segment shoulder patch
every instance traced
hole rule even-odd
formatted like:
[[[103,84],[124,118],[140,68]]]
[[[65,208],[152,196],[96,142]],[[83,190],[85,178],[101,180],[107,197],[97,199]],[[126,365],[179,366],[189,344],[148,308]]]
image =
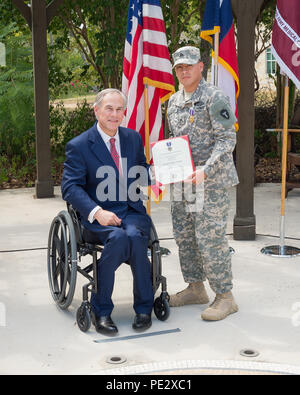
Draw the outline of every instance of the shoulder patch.
[[[212,122],[216,122],[220,124],[223,128],[228,128],[232,127],[235,123],[236,122],[236,118],[233,112],[229,102],[226,97],[222,97],[218,95],[212,102],[209,110]]]

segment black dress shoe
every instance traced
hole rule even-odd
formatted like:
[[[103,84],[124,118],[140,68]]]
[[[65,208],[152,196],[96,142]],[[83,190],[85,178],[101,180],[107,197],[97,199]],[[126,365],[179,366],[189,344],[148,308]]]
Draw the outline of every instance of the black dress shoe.
[[[103,316],[97,317],[92,311],[91,315],[92,319],[92,323],[93,323],[95,327],[97,332],[106,335],[112,336],[118,333],[118,331],[117,327],[113,321],[112,320],[110,316]]]
[[[151,314],[136,314],[134,321],[132,325],[133,329],[137,330],[138,331],[143,331],[147,329],[152,326]]]

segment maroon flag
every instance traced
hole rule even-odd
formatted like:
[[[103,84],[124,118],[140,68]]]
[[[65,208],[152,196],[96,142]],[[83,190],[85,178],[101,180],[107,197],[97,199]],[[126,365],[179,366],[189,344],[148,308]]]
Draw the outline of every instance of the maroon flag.
[[[272,45],[271,49],[274,56],[282,71],[294,82],[298,89],[300,89],[300,4],[299,0],[277,0],[277,4],[272,38]]]

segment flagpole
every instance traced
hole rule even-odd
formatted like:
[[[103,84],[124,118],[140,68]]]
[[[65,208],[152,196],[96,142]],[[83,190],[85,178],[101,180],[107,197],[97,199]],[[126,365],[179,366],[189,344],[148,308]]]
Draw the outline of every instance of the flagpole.
[[[149,101],[148,88],[148,84],[144,84],[144,97],[145,117],[145,152],[146,160],[149,165],[150,162],[150,152],[149,131]],[[148,188],[147,212],[147,213],[150,217],[151,214],[151,195],[150,188]]]
[[[285,75],[284,100],[283,128],[282,133],[282,172],[281,195],[281,205],[280,228],[280,242],[278,246],[277,245],[265,247],[260,251],[264,254],[281,257],[289,257],[293,256],[300,255],[300,249],[295,247],[285,245],[285,210],[286,180],[287,158],[287,151],[288,129],[288,122],[289,100],[289,79],[287,75]]]
[[[214,85],[217,86],[218,86],[218,67],[219,49],[219,34],[221,34],[217,31],[214,35]]]
[[[280,242],[281,254],[285,253],[284,252],[285,227],[285,206],[286,184],[286,178],[287,156],[287,145],[288,123],[289,99],[289,78],[285,75],[284,99],[284,118],[283,122],[282,143],[282,174],[281,197],[281,210],[280,233]]]

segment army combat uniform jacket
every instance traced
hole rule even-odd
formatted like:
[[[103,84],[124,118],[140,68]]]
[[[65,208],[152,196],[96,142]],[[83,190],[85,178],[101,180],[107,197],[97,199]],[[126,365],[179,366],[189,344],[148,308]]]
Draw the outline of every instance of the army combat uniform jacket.
[[[183,89],[174,94],[169,100],[168,111],[168,116],[170,132],[170,137],[175,137],[184,135],[188,135],[190,143],[192,155],[195,167],[204,166],[203,169],[207,176],[205,183],[205,188],[227,188],[238,184],[238,178],[233,159],[232,153],[236,143],[236,138],[235,125],[236,119],[233,113],[228,99],[222,91],[213,85],[207,83],[203,77],[196,90],[188,101],[185,100],[185,94]]]
[[[232,289],[232,279],[231,260],[226,233],[228,214],[230,205],[228,188],[237,184],[238,179],[232,155],[236,142],[236,134],[234,125],[236,120],[227,98],[221,90],[202,79],[197,88],[189,100],[185,100],[184,89],[176,93],[169,99],[168,116],[171,136],[188,135],[195,168],[202,166],[207,176],[205,181],[196,187],[196,206],[191,206],[186,194],[184,199],[176,199],[173,194],[171,207],[174,238],[178,247],[180,264],[184,280],[188,283],[208,280],[213,291],[217,294],[228,292]],[[176,183],[172,187],[170,191],[181,190],[187,186]]]

